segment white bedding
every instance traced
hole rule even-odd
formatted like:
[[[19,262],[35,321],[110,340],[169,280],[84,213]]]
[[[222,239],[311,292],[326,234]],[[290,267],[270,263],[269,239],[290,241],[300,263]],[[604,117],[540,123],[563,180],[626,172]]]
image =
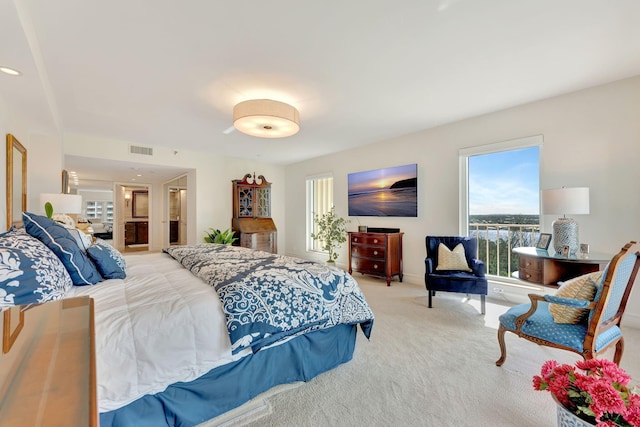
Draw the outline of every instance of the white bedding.
[[[73,286],[65,297],[88,295],[94,299],[95,313],[96,356],[99,412],[105,412],[119,408],[145,395],[163,391],[168,385],[180,381],[190,381],[216,367],[244,357],[248,352],[232,356],[230,343],[219,299],[214,289],[193,275],[168,255],[163,253],[124,256],[127,262],[126,279],[107,280],[92,286]]]

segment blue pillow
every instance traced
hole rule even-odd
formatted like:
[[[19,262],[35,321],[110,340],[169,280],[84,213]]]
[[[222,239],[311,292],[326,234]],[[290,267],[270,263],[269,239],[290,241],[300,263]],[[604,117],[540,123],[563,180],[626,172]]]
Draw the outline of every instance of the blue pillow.
[[[35,237],[43,243],[56,254],[67,270],[74,285],[88,285],[97,283],[103,280],[95,266],[85,253],[80,249],[75,240],[70,234],[65,227],[44,216],[37,215],[27,212],[23,212],[23,220],[27,233]]]
[[[105,279],[123,279],[127,276],[125,272],[126,264],[122,254],[102,239],[98,239],[87,249],[87,253],[91,259],[92,259],[100,273]]]
[[[45,302],[62,298],[66,292],[72,285],[71,278],[63,265],[53,252],[37,239],[27,234],[24,228],[18,229],[13,228],[7,232],[0,234],[0,308],[11,306]]]

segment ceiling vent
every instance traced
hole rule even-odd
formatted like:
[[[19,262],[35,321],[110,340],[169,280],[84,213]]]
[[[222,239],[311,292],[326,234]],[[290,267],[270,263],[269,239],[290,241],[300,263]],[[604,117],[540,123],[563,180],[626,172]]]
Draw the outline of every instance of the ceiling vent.
[[[139,154],[153,156],[153,148],[147,147],[130,145],[130,153],[135,154]]]

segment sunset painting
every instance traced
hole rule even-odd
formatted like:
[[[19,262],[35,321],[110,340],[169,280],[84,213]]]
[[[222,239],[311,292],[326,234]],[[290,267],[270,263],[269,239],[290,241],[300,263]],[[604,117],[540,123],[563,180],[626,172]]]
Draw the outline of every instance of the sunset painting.
[[[349,216],[382,216],[417,217],[417,163],[408,165],[354,173],[348,175],[348,204]]]

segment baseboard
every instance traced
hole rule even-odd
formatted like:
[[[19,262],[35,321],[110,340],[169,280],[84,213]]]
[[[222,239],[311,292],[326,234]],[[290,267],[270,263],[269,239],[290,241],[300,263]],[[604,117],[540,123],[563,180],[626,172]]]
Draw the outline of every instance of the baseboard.
[[[623,328],[629,327],[635,329],[640,329],[640,316],[635,314],[632,314],[625,312],[622,323],[621,324]]]

